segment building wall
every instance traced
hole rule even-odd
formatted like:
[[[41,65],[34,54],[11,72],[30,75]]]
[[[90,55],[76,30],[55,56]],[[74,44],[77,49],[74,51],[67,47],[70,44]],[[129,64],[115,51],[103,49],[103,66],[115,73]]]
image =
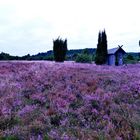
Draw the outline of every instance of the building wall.
[[[110,54],[109,56],[108,54],[108,65],[115,65],[115,55],[114,54]]]
[[[123,65],[123,54],[121,52],[119,55],[119,65]]]
[[[117,54],[116,52],[117,62],[118,60],[118,65],[123,65],[123,54],[120,50]]]

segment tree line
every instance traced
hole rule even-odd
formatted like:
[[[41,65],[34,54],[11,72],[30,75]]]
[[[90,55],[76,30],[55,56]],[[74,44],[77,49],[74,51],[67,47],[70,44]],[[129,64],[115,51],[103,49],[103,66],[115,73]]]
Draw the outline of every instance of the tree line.
[[[66,60],[70,60],[83,63],[91,63],[94,61],[97,65],[101,65],[106,64],[107,60],[107,37],[106,32],[104,29],[103,31],[99,31],[98,36],[97,49],[86,49],[72,50],[68,50],[67,39],[63,39],[59,37],[57,39],[53,40],[53,50],[46,53],[39,53],[36,55],[32,55],[32,56],[29,54],[26,55],[21,57],[17,56],[12,56],[6,53],[0,53],[0,60],[49,60],[59,62],[63,62]],[[136,54],[137,53],[128,53],[125,58],[126,63],[134,63],[138,61],[140,61],[140,53]],[[139,44],[140,46],[140,42],[139,40]]]

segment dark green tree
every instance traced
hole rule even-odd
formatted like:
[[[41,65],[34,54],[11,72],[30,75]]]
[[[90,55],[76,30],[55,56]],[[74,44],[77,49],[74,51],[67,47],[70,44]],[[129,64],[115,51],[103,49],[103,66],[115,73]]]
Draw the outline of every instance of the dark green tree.
[[[57,39],[53,41],[53,45],[54,59],[56,62],[63,62],[65,60],[67,49],[67,39],[63,40],[58,37]]]
[[[102,54],[101,56],[102,50],[102,45],[101,47],[102,43],[101,44],[102,40],[102,34],[103,33],[99,32],[98,37],[98,41],[96,53],[95,59],[95,63],[98,64],[102,64]]]
[[[102,50],[103,60],[102,59],[104,65],[105,63],[106,65],[107,59],[107,38],[105,30],[102,32],[102,48],[103,52]]]
[[[95,59],[95,63],[98,65],[106,64],[107,60],[107,38],[105,30],[101,32],[99,32],[98,37],[98,41],[96,53]]]

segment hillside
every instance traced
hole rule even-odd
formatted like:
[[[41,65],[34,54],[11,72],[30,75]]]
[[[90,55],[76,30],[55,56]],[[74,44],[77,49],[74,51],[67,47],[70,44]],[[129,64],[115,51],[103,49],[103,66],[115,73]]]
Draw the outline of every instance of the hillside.
[[[42,139],[57,140],[97,140],[101,139],[108,140],[112,139],[117,140],[135,140],[140,138],[140,107],[140,65],[132,65],[116,67],[100,66],[96,66],[93,64],[80,64],[72,62],[57,63],[45,61],[39,62],[30,62],[24,61],[18,62],[1,62],[0,65],[0,139],[8,137],[8,138],[13,137],[20,140],[35,139],[44,140]]]
[[[3,53],[0,53],[0,60],[53,60],[53,51],[51,50],[46,52],[41,52],[37,54],[33,55],[28,54],[24,56],[21,57],[17,56],[12,56],[9,54],[5,53],[1,52]],[[84,49],[76,49],[74,50],[68,50],[67,53],[67,59],[70,60],[71,60],[73,56],[83,52]],[[95,48],[91,49],[93,48],[87,48],[89,54],[91,54],[91,55],[95,54],[96,49]]]

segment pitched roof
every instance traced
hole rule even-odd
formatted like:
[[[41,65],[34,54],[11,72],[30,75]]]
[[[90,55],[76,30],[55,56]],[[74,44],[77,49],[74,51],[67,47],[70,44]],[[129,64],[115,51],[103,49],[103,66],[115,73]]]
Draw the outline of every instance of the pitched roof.
[[[108,50],[108,54],[114,54],[120,49],[121,49],[125,52],[124,53],[126,52],[120,47],[115,47],[117,48],[113,48]]]
[[[108,50],[108,54],[115,54],[116,52],[119,48],[118,46],[117,48],[113,48]]]

